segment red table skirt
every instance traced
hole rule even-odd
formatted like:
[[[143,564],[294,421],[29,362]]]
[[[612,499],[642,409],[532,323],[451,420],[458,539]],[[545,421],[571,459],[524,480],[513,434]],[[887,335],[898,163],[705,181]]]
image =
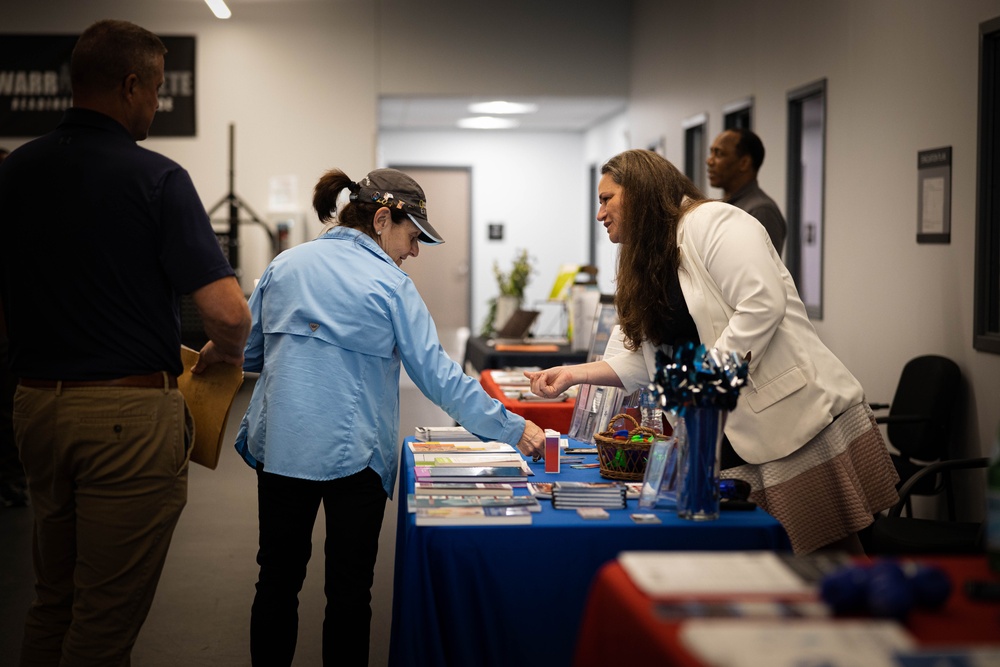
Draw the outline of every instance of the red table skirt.
[[[602,566],[591,586],[578,638],[574,667],[605,667],[609,665],[647,665],[693,667],[704,667],[702,663],[684,648],[678,638],[682,623],[662,620],[655,615],[653,601],[638,589],[616,560]],[[964,592],[964,582],[973,579],[997,581],[998,577],[989,571],[984,557],[928,557],[919,561],[937,565],[945,569],[952,579],[953,591],[945,607],[938,611],[913,611],[904,625],[922,647],[943,647],[965,645],[1000,645],[1000,602],[971,601]]]
[[[480,376],[480,383],[489,395],[501,401],[509,411],[519,415],[543,428],[553,429],[562,434],[568,433],[570,426],[575,405],[575,399],[569,399],[559,403],[523,401],[507,398],[493,378],[491,370],[483,370]]]

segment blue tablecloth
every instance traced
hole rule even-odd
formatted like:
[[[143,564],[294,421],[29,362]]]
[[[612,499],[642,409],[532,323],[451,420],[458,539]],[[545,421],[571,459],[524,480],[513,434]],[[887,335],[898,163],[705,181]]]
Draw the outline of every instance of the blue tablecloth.
[[[724,512],[717,521],[695,522],[679,519],[672,510],[655,510],[662,524],[634,524],[629,515],[639,510],[636,500],[629,500],[625,510],[609,510],[609,520],[583,520],[572,510],[555,510],[546,499],[530,525],[474,526],[416,526],[414,516],[408,513],[406,494],[413,492],[413,456],[404,442],[400,472],[400,492],[396,544],[393,606],[389,664],[393,666],[517,667],[570,665],[589,586],[600,566],[626,550],[790,550],[788,538],[778,522],[761,510]],[[572,469],[565,463],[560,474],[545,474],[543,462],[529,464],[535,474],[532,481],[604,481],[597,469]],[[584,462],[597,462],[597,455],[588,455]]]

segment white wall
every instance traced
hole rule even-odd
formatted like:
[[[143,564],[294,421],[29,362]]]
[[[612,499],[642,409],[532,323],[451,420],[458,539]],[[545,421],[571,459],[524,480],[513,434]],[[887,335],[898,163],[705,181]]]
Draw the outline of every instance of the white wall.
[[[535,262],[536,270],[526,291],[526,303],[530,304],[547,298],[560,265],[564,263],[586,264],[587,260],[587,170],[584,163],[583,135],[578,133],[494,133],[481,131],[455,132],[384,132],[380,135],[379,162],[383,165],[470,167],[472,176],[472,330],[477,333],[486,315],[488,300],[498,294],[492,266],[496,261],[502,271],[508,272],[519,249],[526,248]],[[488,240],[488,223],[504,223],[504,238],[500,241]],[[433,261],[433,248],[428,248],[417,261]],[[428,201],[428,209],[432,220],[434,202]]]
[[[709,137],[722,130],[721,110],[727,103],[752,95],[755,101],[755,128],[768,148],[760,183],[784,209],[786,164],[787,92],[824,77],[828,79],[824,303],[824,319],[816,324],[821,336],[861,380],[871,400],[891,400],[901,367],[911,357],[932,352],[950,357],[960,365],[968,387],[964,453],[987,453],[1000,419],[1000,356],[977,352],[972,348],[977,130],[978,24],[1000,15],[999,0],[892,0],[801,3],[778,0],[747,0],[734,15],[732,3],[722,0],[680,4],[643,0],[637,3],[633,26],[630,119],[635,146],[644,146],[649,138],[665,133],[668,159],[683,163],[682,119],[709,109]],[[917,151],[942,146],[953,146],[952,236],[949,245],[916,244]]]

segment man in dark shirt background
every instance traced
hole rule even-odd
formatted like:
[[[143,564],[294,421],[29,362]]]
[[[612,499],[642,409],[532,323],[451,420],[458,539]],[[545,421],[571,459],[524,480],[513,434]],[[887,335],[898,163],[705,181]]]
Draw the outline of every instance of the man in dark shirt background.
[[[164,45],[154,34],[126,21],[99,21],[81,34],[71,57],[73,104],[55,131],[15,149],[0,167],[0,298],[9,340],[9,368],[19,380],[14,400],[13,425],[34,516],[35,599],[28,612],[21,654],[21,665],[129,665],[131,649],[150,608],[173,531],[186,500],[192,424],[175,378],[183,371],[180,358],[180,295],[191,294],[213,345],[206,347],[195,372],[215,362],[241,366],[250,320],[246,300],[220,248],[204,208],[186,171],[173,161],[136,145],[149,134],[164,77]]]
[[[757,175],[764,158],[764,147],[759,137],[749,129],[735,128],[723,132],[713,141],[707,161],[709,181],[712,186],[723,190],[725,201],[753,215],[765,228],[778,254],[782,255],[787,228],[786,222],[775,202],[759,188]]]

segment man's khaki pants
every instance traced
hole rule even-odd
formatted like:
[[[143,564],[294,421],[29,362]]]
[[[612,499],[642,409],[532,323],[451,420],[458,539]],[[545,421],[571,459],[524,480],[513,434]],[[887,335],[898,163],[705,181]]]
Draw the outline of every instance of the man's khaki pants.
[[[21,658],[21,666],[116,667],[129,665],[130,652],[150,608],[176,523],[187,498],[188,462],[193,433],[183,397],[177,389],[100,387],[64,388],[49,389],[17,388],[13,411],[15,435],[26,474],[35,521],[33,544],[36,597],[28,612]]]

